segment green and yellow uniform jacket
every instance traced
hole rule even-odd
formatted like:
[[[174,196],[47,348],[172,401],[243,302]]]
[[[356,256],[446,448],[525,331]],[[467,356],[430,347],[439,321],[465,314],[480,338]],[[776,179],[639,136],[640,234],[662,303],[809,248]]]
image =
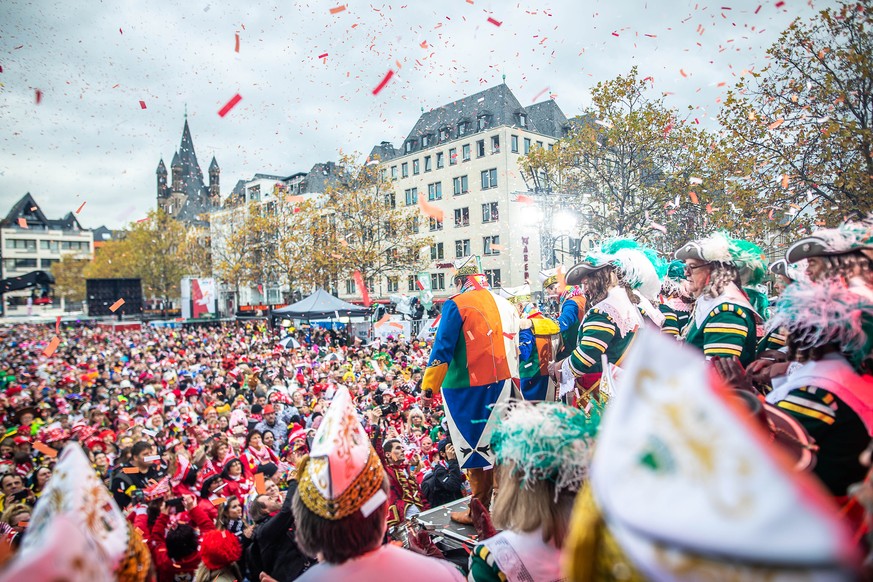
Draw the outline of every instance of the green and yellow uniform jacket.
[[[738,357],[743,366],[748,366],[756,357],[757,340],[756,327],[756,315],[743,294],[735,285],[731,284],[721,295],[715,298],[702,297],[697,300],[688,326],[685,333],[685,342],[702,350],[706,358],[719,357]]]

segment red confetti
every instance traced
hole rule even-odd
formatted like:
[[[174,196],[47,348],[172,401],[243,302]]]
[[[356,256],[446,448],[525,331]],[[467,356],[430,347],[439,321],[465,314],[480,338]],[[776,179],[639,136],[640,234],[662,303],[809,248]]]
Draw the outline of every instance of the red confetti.
[[[56,318],[56,334],[59,333],[59,327],[61,319],[61,317],[59,314]]]
[[[119,299],[109,307],[110,311],[114,313],[116,311],[125,303],[124,299]]]
[[[517,334],[504,332],[503,334],[506,339],[513,340],[515,337],[516,335]]]
[[[235,33],[235,52],[239,53],[240,51],[240,37],[238,33]]]
[[[611,32],[612,36],[619,37],[619,34],[616,32]]]
[[[354,280],[359,292],[361,293],[363,301],[365,307],[369,307],[371,303],[370,297],[362,274],[359,270],[355,270],[353,274]]]
[[[330,14],[334,15],[342,12],[346,10],[346,6],[345,5],[341,5],[330,9]]]
[[[75,213],[76,215],[80,214],[86,203],[87,202],[83,202],[78,208]]]
[[[35,91],[35,100],[37,105],[41,104],[42,96],[43,94],[41,90],[37,89]]]
[[[418,205],[425,215],[438,221],[442,221],[444,218],[444,213],[442,209],[426,201],[423,193],[419,193]]]
[[[421,291],[423,291],[425,288],[423,284],[420,280],[416,279],[416,284],[417,288]]]
[[[122,34],[123,34],[123,32],[122,28],[119,28],[119,33]]]
[[[780,1],[775,4],[776,9],[777,8],[780,8],[784,6],[785,4],[785,2],[784,1]]]
[[[43,352],[43,355],[49,357],[53,355],[60,343],[60,339],[58,336],[54,336],[48,345]]]
[[[147,109],[146,103],[142,100],[139,101],[139,102],[141,109],[145,110],[146,109]]]
[[[219,110],[218,115],[222,117],[226,116],[228,112],[236,106],[241,100],[241,97],[238,93],[232,98]]]
[[[387,84],[393,76],[395,71],[389,70],[385,76],[379,84],[373,89],[372,94],[377,95]]]
[[[19,227],[25,229],[29,228],[26,219],[22,217],[18,218],[18,223]]]
[[[687,73],[685,73],[683,69],[680,69],[680,73],[682,77],[687,78]]]
[[[689,196],[693,204],[699,204],[699,200],[698,197],[694,191],[689,191]]]
[[[492,17],[488,17],[487,21],[497,27],[500,27],[502,24],[502,22],[497,20]]]
[[[521,195],[517,195],[516,202],[524,203],[526,204],[530,204],[534,202],[534,199],[529,196],[520,194]]]
[[[758,14],[762,7],[762,5],[759,5],[754,12],[754,14]]]
[[[320,55],[317,58],[321,59],[326,58],[328,57],[328,53],[324,53]]]
[[[41,442],[35,442],[32,446],[33,449],[39,452],[48,457],[52,458],[57,457],[58,453],[57,451],[46,444]]]

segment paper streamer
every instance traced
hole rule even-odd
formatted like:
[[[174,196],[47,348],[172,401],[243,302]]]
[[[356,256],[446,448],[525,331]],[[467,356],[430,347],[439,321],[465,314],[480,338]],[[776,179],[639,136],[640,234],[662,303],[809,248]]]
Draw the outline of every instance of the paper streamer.
[[[365,307],[369,307],[371,305],[371,301],[369,293],[365,283],[364,279],[360,270],[354,270],[353,277],[358,290],[362,296],[363,302]]]
[[[56,350],[60,343],[60,339],[58,336],[54,336],[48,345],[43,352],[43,355],[50,357]]]
[[[218,115],[222,118],[226,116],[228,112],[232,109],[241,101],[242,97],[238,93],[233,97],[219,110]]]
[[[125,301],[124,299],[120,299],[113,303],[109,308],[111,312],[115,312],[117,310],[123,305],[124,305]]]

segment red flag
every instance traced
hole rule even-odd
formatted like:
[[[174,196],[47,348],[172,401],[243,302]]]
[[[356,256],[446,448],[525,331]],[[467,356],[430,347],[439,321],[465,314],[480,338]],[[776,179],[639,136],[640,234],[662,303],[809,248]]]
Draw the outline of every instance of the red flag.
[[[355,270],[353,276],[357,287],[362,296],[363,302],[366,307],[369,307],[372,303],[362,275],[359,270]]]

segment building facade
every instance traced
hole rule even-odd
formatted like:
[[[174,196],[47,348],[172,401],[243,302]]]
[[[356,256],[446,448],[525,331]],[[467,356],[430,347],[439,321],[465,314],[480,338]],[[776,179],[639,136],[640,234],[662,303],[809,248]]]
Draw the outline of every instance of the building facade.
[[[555,102],[551,100],[523,107],[507,86],[503,83],[422,114],[398,150],[386,141],[374,148],[370,156],[379,157],[384,175],[394,183],[396,205],[416,206],[420,196],[444,212],[443,221],[422,217],[421,236],[433,236],[434,243],[427,251],[430,261],[427,271],[434,296],[442,299],[454,293],[451,278],[455,261],[473,255],[481,257],[483,269],[493,287],[517,287],[529,282],[535,283],[541,266],[540,232],[541,221],[531,205],[517,198],[527,193],[528,188],[519,169],[518,160],[535,148],[549,148],[570,131],[570,123]],[[381,299],[393,294],[418,292],[414,273],[400,274],[399,286],[395,275],[372,283],[371,295]],[[340,296],[350,301],[358,295],[351,279],[340,290]]]
[[[50,272],[53,264],[57,263],[63,255],[70,255],[78,259],[92,259],[94,251],[94,240],[92,231],[82,228],[74,214],[70,212],[60,219],[48,219],[29,192],[14,205],[6,216],[0,223],[0,255],[2,259],[0,266],[0,278],[5,279],[21,276],[31,272],[40,270]],[[5,297],[6,301],[13,305],[23,305],[31,294],[30,289],[8,293]]]

